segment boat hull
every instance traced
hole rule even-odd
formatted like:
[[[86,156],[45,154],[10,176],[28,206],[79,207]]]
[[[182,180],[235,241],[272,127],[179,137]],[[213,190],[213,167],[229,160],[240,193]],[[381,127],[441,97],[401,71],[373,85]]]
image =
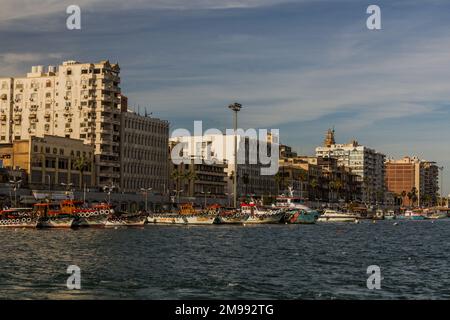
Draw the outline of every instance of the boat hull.
[[[37,228],[71,228],[75,219],[73,218],[40,218],[37,223]]]
[[[354,222],[358,220],[357,217],[319,217],[318,220],[320,222]]]
[[[218,221],[219,221],[220,224],[241,224],[245,223],[248,218],[248,215],[240,216],[233,215],[231,216],[220,216]]]
[[[274,224],[279,223],[282,218],[284,214],[280,213],[276,214],[272,214],[266,215],[265,214],[259,215],[250,215],[244,223],[247,224]]]
[[[75,225],[79,227],[103,227],[106,223],[108,219],[108,217],[106,216],[92,216],[90,217],[84,217],[79,219],[78,221],[74,222],[74,226]]]
[[[135,219],[123,218],[118,218],[110,219],[112,218],[107,219],[107,220],[104,225],[106,227],[120,227],[124,226],[129,227],[135,227],[144,226],[145,222],[146,224],[146,217],[144,218]]]
[[[295,211],[293,212],[289,212],[285,214],[284,218],[284,222],[290,224],[315,224],[317,219],[315,214],[311,214],[306,212],[299,211]]]
[[[180,215],[151,215],[147,217],[147,222],[151,224],[180,224],[184,225],[188,224],[199,225],[213,225],[216,221],[217,217],[212,215]]]
[[[0,227],[11,228],[35,228],[37,227],[38,219],[36,218],[19,218],[15,219],[0,219]]]

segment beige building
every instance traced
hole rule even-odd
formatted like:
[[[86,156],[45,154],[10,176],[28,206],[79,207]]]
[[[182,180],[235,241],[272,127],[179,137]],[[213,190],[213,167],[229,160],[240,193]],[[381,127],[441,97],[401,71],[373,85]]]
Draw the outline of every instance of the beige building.
[[[27,184],[33,188],[40,188],[53,189],[69,187],[78,188],[89,187],[93,185],[94,181],[94,147],[83,143],[83,141],[79,140],[61,137],[44,135],[44,137],[31,136],[28,140],[14,140],[13,143],[5,144],[0,144],[0,157],[3,163],[3,167],[14,171],[24,170],[27,175]]]
[[[316,148],[316,157],[320,157],[324,158],[328,157],[337,159],[337,165],[349,168],[353,174],[358,175],[358,180],[362,185],[362,200],[368,203],[384,202],[385,190],[385,169],[384,165],[385,159],[385,155],[365,146],[361,145],[356,141],[352,141],[346,144],[335,144],[334,130],[329,129],[324,140],[324,145]]]
[[[0,78],[0,143],[12,143],[16,141],[28,140],[32,136],[42,137],[50,135],[82,140],[87,144],[93,145],[95,149],[97,185],[118,184],[120,172],[119,154],[120,114],[122,105],[119,73],[120,69],[118,64],[112,64],[107,61],[102,61],[98,63],[81,63],[74,61],[67,61],[58,67],[49,66],[45,71],[43,66],[33,66],[30,72],[24,77],[10,78]]]
[[[168,151],[169,127],[168,121],[162,120],[147,116],[142,116],[130,111],[121,113],[121,134],[120,166],[121,178],[120,183],[121,191],[128,192],[135,192],[143,188],[147,189],[152,187],[152,192],[166,194],[169,186]]]

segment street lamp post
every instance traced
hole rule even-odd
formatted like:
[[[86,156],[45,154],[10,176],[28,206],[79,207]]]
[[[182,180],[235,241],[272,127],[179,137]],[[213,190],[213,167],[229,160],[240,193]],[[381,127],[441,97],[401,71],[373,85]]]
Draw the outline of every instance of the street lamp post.
[[[177,203],[179,203],[179,197],[180,193],[181,193],[185,190],[182,189],[180,190],[172,190],[175,192],[177,200]]]
[[[73,183],[67,183],[69,184],[63,183],[60,184],[65,187],[66,187],[66,196],[70,197],[69,196],[69,192],[71,191],[71,186],[72,188]]]
[[[201,194],[204,194],[204,207],[206,210],[207,203],[206,196],[207,194],[211,194],[210,190],[209,192],[203,192],[202,190]]]
[[[15,181],[16,177],[14,177],[14,180],[10,180],[10,182],[13,186],[14,194],[14,205],[17,209],[17,190],[20,189],[20,185],[22,181],[23,180],[19,180]]]
[[[148,209],[148,193],[153,189],[151,188],[141,188],[141,190],[143,193],[145,197],[145,210],[147,213]]]
[[[231,196],[234,194],[232,193],[225,193],[226,197],[227,195],[228,203],[228,207],[231,207]]]
[[[235,103],[228,106],[228,108],[232,110],[234,113],[234,165],[233,186],[233,204],[236,209],[237,207],[237,129],[238,123],[237,116],[242,107],[242,105],[238,103]]]
[[[108,186],[104,186],[103,189],[106,193],[107,191],[108,197],[108,205],[112,204],[111,203],[111,199],[110,201],[111,195],[112,190],[116,187],[114,185],[110,185]]]

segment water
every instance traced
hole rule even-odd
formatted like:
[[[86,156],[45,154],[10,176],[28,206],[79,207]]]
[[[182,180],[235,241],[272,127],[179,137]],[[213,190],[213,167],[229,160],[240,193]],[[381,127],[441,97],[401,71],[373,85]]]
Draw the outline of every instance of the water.
[[[374,224],[368,221],[358,224],[278,225],[240,226],[148,226],[136,229],[12,230],[0,229],[0,299],[17,299],[426,299],[450,299],[450,275],[448,268],[450,253],[450,220],[434,221],[400,221],[396,227],[393,221],[380,221]],[[82,290],[74,291],[66,289],[66,270],[69,265],[78,265],[81,269]],[[368,265],[380,265],[382,274],[381,290],[368,290],[366,286]]]

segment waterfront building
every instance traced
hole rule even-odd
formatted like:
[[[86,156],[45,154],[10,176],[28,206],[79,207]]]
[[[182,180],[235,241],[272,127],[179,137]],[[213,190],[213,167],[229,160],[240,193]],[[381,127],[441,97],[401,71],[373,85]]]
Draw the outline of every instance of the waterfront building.
[[[259,198],[266,196],[274,196],[277,192],[277,188],[274,175],[265,175],[261,173],[261,169],[268,166],[260,164],[258,152],[259,150],[260,141],[246,136],[237,135],[237,150],[238,154],[237,177],[237,189],[238,197],[242,197],[251,196]],[[203,163],[207,163],[226,164],[225,171],[228,177],[227,182],[226,194],[231,197],[233,192],[234,158],[234,141],[235,135],[211,134],[213,135],[195,136],[182,136],[171,138],[170,141],[176,144],[181,142],[185,145],[182,149],[182,156],[189,161],[193,157]],[[271,144],[269,141],[268,148],[268,153],[271,154]]]
[[[225,171],[228,165],[219,163],[213,164],[208,164],[204,163],[196,164],[193,157],[190,161],[186,161],[181,164],[176,164],[170,163],[170,188],[172,196],[175,197],[192,198],[193,201],[197,200],[197,203],[204,203],[203,198],[213,199],[231,199],[226,195],[227,180],[227,175]],[[216,200],[210,200],[209,203],[210,203]]]
[[[358,180],[362,185],[362,201],[369,203],[380,203],[384,202],[385,186],[385,169],[384,165],[385,159],[385,155],[365,146],[361,145],[355,140],[347,144],[335,144],[334,130],[329,129],[324,140],[324,145],[316,148],[316,156],[326,158],[336,158],[339,166],[343,166],[350,169],[352,173],[358,175]]]
[[[58,67],[50,66],[45,71],[43,66],[33,66],[30,71],[25,77],[7,78],[0,78],[0,143],[10,144],[16,141],[29,140],[32,136],[41,137],[49,135],[82,140],[86,144],[92,145],[95,149],[96,171],[96,185],[101,186],[113,184],[119,185],[120,169],[119,154],[120,114],[126,101],[121,94],[119,73],[120,69],[119,64],[112,64],[108,61],[101,61],[97,63],[80,63],[76,61],[65,61]]]
[[[392,192],[398,198],[402,198],[402,203],[406,205],[415,204],[420,205],[424,204],[429,205],[434,205],[437,203],[438,185],[438,168],[435,162],[421,160],[416,157],[406,157],[398,160],[388,159],[385,164],[386,166],[386,184],[388,191]]]
[[[169,176],[168,149],[167,145],[169,137],[169,122],[145,115],[145,117],[129,110],[120,114],[120,189],[124,192],[134,192],[138,191],[142,188],[146,189],[151,188],[153,193],[166,194],[169,186]]]
[[[94,157],[94,147],[86,144],[81,140],[55,136],[45,135],[43,137],[29,136],[28,140],[15,140],[11,143],[0,145],[0,156],[4,168],[9,169],[13,176],[15,172],[26,172],[26,177],[22,181],[22,185],[26,185],[31,188],[48,189],[81,188],[93,186],[95,182]]]

